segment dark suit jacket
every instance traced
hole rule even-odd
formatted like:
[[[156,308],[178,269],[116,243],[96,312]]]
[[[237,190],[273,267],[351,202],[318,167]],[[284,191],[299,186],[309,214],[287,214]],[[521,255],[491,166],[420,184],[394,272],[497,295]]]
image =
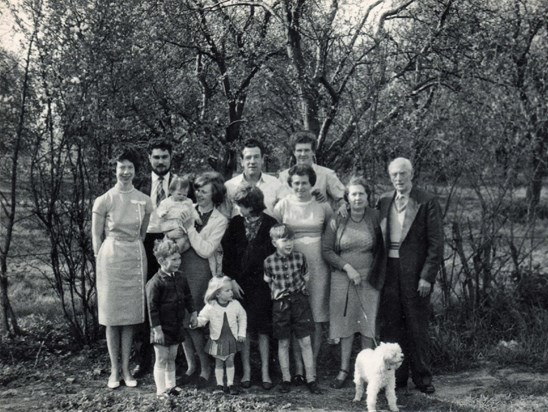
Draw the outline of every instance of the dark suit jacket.
[[[134,186],[140,191],[148,196],[152,197],[151,189],[152,183],[152,174],[153,173],[149,172],[142,178],[134,182]],[[168,186],[176,175],[172,173],[170,173],[169,181],[168,182]],[[165,195],[169,196],[169,192]]]
[[[402,238],[399,251],[400,261],[401,279],[407,287],[416,290],[420,278],[433,284],[443,259],[443,225],[439,203],[434,196],[420,189],[413,187],[410,194],[402,230]],[[377,204],[380,213],[381,223],[381,228],[386,249],[388,252],[389,240],[388,218],[392,203],[396,194],[394,190],[381,196]]]

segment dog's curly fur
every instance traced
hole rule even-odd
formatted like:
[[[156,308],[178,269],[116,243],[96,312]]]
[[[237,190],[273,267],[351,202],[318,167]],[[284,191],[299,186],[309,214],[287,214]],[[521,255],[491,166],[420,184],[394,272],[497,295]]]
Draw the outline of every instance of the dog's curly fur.
[[[396,343],[381,343],[375,350],[369,349],[362,350],[357,356],[355,365],[354,380],[356,391],[354,402],[359,402],[362,398],[364,390],[364,386],[367,382],[367,407],[369,412],[376,411],[376,403],[378,394],[381,389],[385,387],[385,394],[387,398],[390,411],[398,411],[395,389],[395,371],[399,368],[403,361],[404,356],[400,346]]]

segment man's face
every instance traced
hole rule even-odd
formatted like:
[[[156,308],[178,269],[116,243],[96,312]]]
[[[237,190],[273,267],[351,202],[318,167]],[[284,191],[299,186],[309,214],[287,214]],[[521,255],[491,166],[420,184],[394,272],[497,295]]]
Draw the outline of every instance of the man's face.
[[[390,178],[394,187],[398,193],[406,193],[411,190],[412,186],[413,171],[405,163],[401,163],[397,162],[399,163],[394,163],[390,166],[389,171]]]
[[[305,165],[312,166],[313,162],[314,151],[312,149],[312,143],[297,143],[295,146],[294,155],[296,159],[296,165]]]
[[[169,172],[171,164],[171,156],[168,150],[158,149],[154,148],[149,156],[149,160],[151,165],[152,170],[159,176],[163,176]]]
[[[262,171],[263,161],[263,157],[260,148],[256,147],[249,148],[247,147],[243,149],[241,163],[245,176],[254,176],[260,174]]]

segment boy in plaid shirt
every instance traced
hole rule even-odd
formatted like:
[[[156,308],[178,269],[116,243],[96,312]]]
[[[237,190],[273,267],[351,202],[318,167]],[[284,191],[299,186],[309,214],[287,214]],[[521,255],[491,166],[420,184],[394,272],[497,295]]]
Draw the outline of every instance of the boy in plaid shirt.
[[[267,257],[264,262],[264,279],[270,286],[273,303],[273,335],[278,341],[278,354],[282,376],[281,393],[290,392],[291,378],[289,367],[289,348],[292,331],[297,338],[302,354],[308,389],[315,394],[322,393],[316,382],[316,372],[313,357],[311,338],[311,334],[314,330],[312,315],[307,296],[306,283],[308,279],[308,270],[305,257],[302,253],[293,251],[294,241],[294,235],[290,228],[282,224],[277,224],[270,229],[270,236],[276,249],[275,253]]]

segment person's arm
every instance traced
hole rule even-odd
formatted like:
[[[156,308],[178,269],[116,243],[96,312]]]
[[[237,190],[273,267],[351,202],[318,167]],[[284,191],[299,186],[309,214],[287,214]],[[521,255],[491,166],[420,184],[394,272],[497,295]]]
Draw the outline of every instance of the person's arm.
[[[146,284],[146,293],[147,305],[150,327],[154,334],[153,339],[155,343],[164,344],[165,342],[165,337],[162,330],[160,322],[160,298],[161,292],[158,284],[154,280],[154,278]]]
[[[340,256],[340,255],[336,253],[335,248],[337,232],[337,224],[336,219],[331,219],[324,232],[322,238],[322,255],[325,261],[330,264],[334,268],[339,270],[343,270],[344,265],[348,263]]]
[[[105,216],[101,215],[97,213],[92,213],[92,244],[95,257],[98,254],[104,239],[104,232]]]
[[[434,283],[441,264],[443,261],[443,253],[444,243],[443,224],[440,206],[437,200],[433,198],[423,205],[426,209],[426,231],[427,253],[424,265],[421,271],[420,278],[429,283],[430,285]]]
[[[187,231],[190,243],[196,254],[205,259],[209,258],[216,251],[220,244],[223,236],[227,227],[228,221],[220,212],[217,212],[217,216],[214,220],[210,219],[207,225],[203,228],[201,233],[198,233],[193,225],[187,228]]]
[[[144,241],[147,231],[148,226],[150,221],[150,213],[146,213],[143,218],[143,222],[142,223],[140,232],[141,240]]]
[[[207,304],[206,304],[202,310],[199,313],[196,320],[196,326],[194,327],[202,327],[206,325],[210,320],[210,313],[211,305]]]
[[[238,301],[235,301],[237,305],[238,317],[238,334],[237,332],[238,337],[237,337],[239,342],[244,342],[246,338],[247,322],[247,316],[246,312],[242,306]]]
[[[94,255],[97,256],[104,240],[105,233],[106,211],[103,197],[100,197],[95,200],[92,211],[92,244]]]

